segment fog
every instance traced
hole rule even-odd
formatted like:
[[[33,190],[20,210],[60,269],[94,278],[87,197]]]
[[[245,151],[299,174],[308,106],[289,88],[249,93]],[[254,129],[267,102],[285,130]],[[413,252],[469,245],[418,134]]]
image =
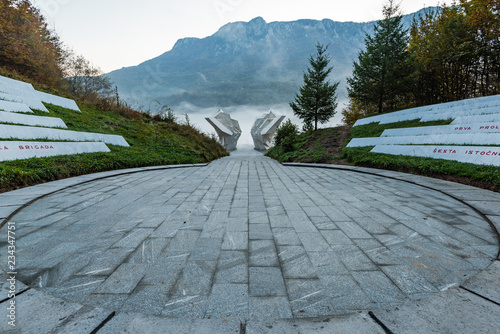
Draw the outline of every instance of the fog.
[[[298,125],[300,130],[302,129],[302,121],[293,115],[293,111],[288,104],[252,106],[243,105],[223,108],[201,108],[185,103],[181,105],[173,108],[179,123],[185,123],[186,119],[186,115],[188,115],[190,124],[202,132],[209,135],[216,133],[213,127],[206,121],[205,117],[212,117],[216,115],[220,109],[231,115],[231,117],[239,122],[242,132],[241,136],[238,142],[238,149],[253,149],[253,140],[250,131],[256,119],[271,110],[277,115],[283,115],[287,117],[284,121],[290,118],[293,123]],[[341,124],[342,116],[341,111],[344,107],[344,101],[340,101],[335,116],[327,123],[318,125],[319,128],[324,128],[337,126]]]

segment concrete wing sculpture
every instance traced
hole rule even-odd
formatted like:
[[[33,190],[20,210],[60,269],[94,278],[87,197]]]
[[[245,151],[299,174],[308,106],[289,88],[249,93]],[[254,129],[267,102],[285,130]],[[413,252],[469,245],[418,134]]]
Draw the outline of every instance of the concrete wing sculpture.
[[[285,118],[285,116],[277,116],[271,111],[256,120],[251,130],[251,134],[254,142],[255,150],[261,151],[265,151],[269,149],[272,144],[272,140],[277,129],[281,123]]]
[[[230,114],[223,112],[221,109],[218,114],[214,117],[207,117],[206,119],[215,129],[219,137],[221,143],[227,151],[232,151],[236,150],[238,140],[241,135],[241,129],[239,125],[238,121],[232,119]]]

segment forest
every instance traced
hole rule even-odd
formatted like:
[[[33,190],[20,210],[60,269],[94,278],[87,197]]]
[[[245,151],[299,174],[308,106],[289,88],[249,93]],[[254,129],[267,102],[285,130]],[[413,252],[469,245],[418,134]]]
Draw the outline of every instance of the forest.
[[[500,0],[460,0],[449,6],[443,5],[439,11],[428,10],[425,15],[414,22],[410,30],[405,30],[401,21],[401,14],[398,6],[394,1],[389,0],[384,7],[384,19],[376,23],[374,34],[365,36],[365,50],[360,51],[358,58],[354,63],[352,76],[348,80],[349,105],[343,112],[345,123],[352,124],[358,119],[370,114],[389,112],[414,107],[498,94],[500,89]]]

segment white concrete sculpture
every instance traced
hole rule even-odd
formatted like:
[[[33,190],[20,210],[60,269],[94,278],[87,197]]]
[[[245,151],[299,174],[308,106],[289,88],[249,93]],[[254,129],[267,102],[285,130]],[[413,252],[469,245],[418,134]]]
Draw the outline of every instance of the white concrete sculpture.
[[[36,142],[14,141],[0,141],[0,161],[9,161],[21,159],[25,159],[43,157],[47,157],[61,155],[69,155],[85,153],[104,152],[110,152],[109,148],[103,142]]]
[[[118,135],[112,135],[95,133],[83,132],[49,128],[0,124],[0,138],[7,139],[13,139],[28,140],[32,139],[51,140],[86,141],[90,141],[103,142],[109,144],[128,147],[130,146],[123,137]]]
[[[284,120],[285,116],[276,116],[271,110],[269,113],[265,114],[261,117],[257,118],[251,130],[251,134],[254,142],[254,146],[255,150],[261,151],[265,151],[269,149],[272,144],[272,140],[277,129],[283,120]]]
[[[500,166],[500,147],[478,146],[444,146],[422,145],[378,145],[370,151],[376,153],[381,153],[393,155],[400,155],[420,157],[426,157],[440,159],[450,160],[481,165],[487,165]]]
[[[238,140],[241,135],[241,129],[239,125],[238,121],[232,119],[230,114],[226,113],[221,110],[219,110],[218,114],[214,117],[207,117],[206,119],[215,129],[219,137],[221,143],[227,151],[232,151],[236,150]]]
[[[0,122],[3,123],[19,124],[33,126],[51,127],[58,128],[67,128],[66,124],[59,118],[39,116],[20,114],[9,112],[0,111]]]

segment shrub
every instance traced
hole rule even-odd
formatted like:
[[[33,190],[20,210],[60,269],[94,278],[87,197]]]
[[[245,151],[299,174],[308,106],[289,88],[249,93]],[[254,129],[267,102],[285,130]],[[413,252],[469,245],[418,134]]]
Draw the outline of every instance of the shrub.
[[[275,139],[275,144],[283,149],[284,152],[289,152],[294,150],[294,146],[297,140],[298,132],[298,126],[292,123],[290,119],[289,119],[279,127],[276,132]]]

